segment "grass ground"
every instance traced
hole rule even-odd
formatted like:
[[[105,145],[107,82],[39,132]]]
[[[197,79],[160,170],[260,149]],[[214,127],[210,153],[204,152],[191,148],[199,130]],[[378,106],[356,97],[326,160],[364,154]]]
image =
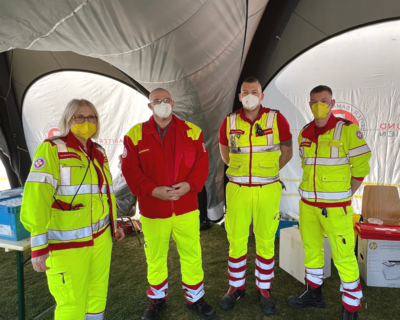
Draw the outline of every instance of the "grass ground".
[[[203,265],[205,273],[205,281],[206,301],[215,307],[217,311],[217,319],[241,320],[254,319],[308,319],[319,320],[340,319],[340,312],[342,307],[340,302],[341,296],[339,292],[340,280],[334,266],[332,264],[332,276],[325,281],[324,294],[327,305],[326,309],[315,309],[293,310],[286,305],[286,299],[289,294],[299,293],[304,286],[279,267],[279,241],[276,242],[276,263],[273,295],[277,304],[277,313],[273,316],[265,317],[259,309],[254,276],[255,244],[254,237],[249,238],[249,245],[246,296],[236,306],[233,310],[227,311],[219,309],[219,300],[228,290],[227,267],[228,244],[225,230],[216,224],[212,229],[201,232],[201,240],[203,251]],[[141,315],[149,305],[149,300],[145,293],[148,286],[146,276],[146,265],[144,251],[134,236],[129,235],[114,248],[112,259],[110,283],[106,315],[106,319],[115,320],[140,319]],[[364,295],[363,306],[360,312],[360,319],[378,320],[382,319],[389,320],[400,319],[400,289],[367,287],[363,282]],[[160,313],[159,319],[199,319],[196,314],[186,308],[181,286],[180,264],[175,244],[171,239],[168,262],[169,272],[169,290],[168,307]],[[17,301],[16,268],[15,253],[7,253],[0,251],[0,319],[9,320],[17,319],[18,306]],[[48,290],[45,275],[34,272],[30,264],[25,268],[26,308],[27,319],[31,319],[53,305],[54,301]],[[40,319],[53,319],[53,311],[41,316]]]

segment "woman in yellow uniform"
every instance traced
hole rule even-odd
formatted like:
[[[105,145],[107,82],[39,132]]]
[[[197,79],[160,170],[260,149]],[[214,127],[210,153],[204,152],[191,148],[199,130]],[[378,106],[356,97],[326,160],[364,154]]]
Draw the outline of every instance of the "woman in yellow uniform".
[[[123,230],[116,228],[116,205],[109,166],[105,150],[90,139],[98,137],[101,128],[98,113],[92,102],[74,99],[68,103],[59,123],[60,136],[48,139],[39,145],[35,153],[31,170],[25,185],[21,214],[21,221],[31,234],[32,265],[37,272],[46,271],[50,291],[57,303],[54,319],[71,319],[100,320],[104,319],[111,257],[112,239],[121,240],[124,236]]]

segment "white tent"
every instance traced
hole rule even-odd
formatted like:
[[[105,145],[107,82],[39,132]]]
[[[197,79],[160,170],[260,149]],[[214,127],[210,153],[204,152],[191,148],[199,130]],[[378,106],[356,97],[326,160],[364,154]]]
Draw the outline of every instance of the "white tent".
[[[359,125],[372,152],[372,157],[370,161],[371,171],[363,184],[382,184],[400,186],[400,162],[397,155],[399,151],[400,133],[400,67],[400,21],[394,21],[369,26],[349,32],[324,42],[309,50],[287,65],[269,84],[264,91],[265,97],[264,106],[280,109],[291,125],[295,151],[298,147],[297,137],[301,129],[313,119],[308,103],[310,90],[320,84],[331,86],[336,103],[333,113],[337,116],[346,118]],[[302,174],[298,152],[280,174],[289,191],[283,194],[281,205],[282,212],[288,210],[298,213],[298,204],[299,196],[297,191]],[[361,187],[353,198],[353,204],[357,213],[361,213],[363,187]]]

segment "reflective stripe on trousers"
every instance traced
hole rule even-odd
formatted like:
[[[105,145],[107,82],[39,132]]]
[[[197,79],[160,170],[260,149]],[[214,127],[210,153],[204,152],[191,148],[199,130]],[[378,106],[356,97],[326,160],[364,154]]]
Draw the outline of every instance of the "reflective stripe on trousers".
[[[88,313],[85,315],[85,319],[83,320],[102,320],[104,319],[105,311],[98,313]]]

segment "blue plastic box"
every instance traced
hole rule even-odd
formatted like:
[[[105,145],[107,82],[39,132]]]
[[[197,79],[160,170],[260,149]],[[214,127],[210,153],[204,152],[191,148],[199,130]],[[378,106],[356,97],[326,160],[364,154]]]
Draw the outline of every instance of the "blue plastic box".
[[[296,221],[285,221],[281,220],[280,222],[279,220],[279,225],[276,234],[276,238],[279,238],[280,236],[280,230],[282,229],[291,227],[296,225],[299,223]]]
[[[20,213],[21,209],[22,197],[23,188],[16,188],[11,190],[1,191],[0,194],[0,238],[10,240],[18,241],[26,238],[30,236],[30,233],[25,229],[20,220]]]

